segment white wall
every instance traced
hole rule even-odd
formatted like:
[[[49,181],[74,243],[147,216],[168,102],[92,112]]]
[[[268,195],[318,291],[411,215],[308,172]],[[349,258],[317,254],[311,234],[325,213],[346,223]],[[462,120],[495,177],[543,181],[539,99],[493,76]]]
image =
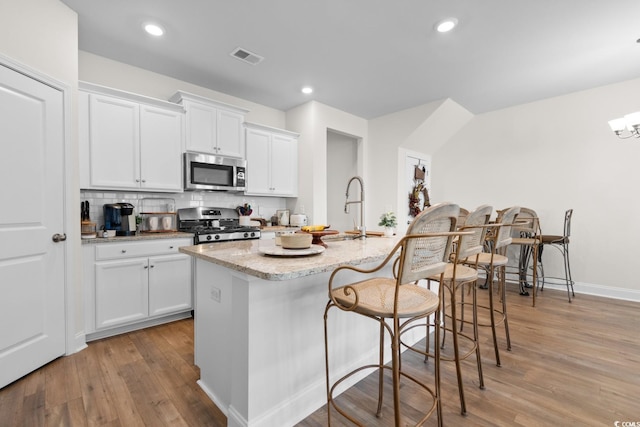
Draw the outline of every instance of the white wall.
[[[65,144],[65,178],[67,189],[77,189],[79,185],[77,145],[77,112],[78,50],[77,14],[57,0],[0,0],[0,56],[52,79],[68,88],[70,105],[64,106],[69,132]],[[81,277],[79,224],[80,216],[77,207],[79,203],[79,195],[77,191],[70,191],[66,193],[65,232],[69,238],[66,242],[67,259],[66,274],[69,293],[67,300],[71,308],[68,320],[67,352],[72,352],[84,343],[84,321]],[[5,182],[10,182],[11,177],[2,177]]]
[[[637,163],[640,156],[640,141],[636,139],[621,141],[609,129],[606,121],[640,109],[640,79],[629,81],[518,106],[477,116],[432,157],[433,180],[431,197],[433,202],[452,200],[471,210],[484,202],[500,209],[513,205],[528,207],[537,211],[544,233],[562,233],[564,210],[574,208],[571,244],[571,264],[577,291],[640,300],[640,282],[635,278],[634,251],[635,236],[640,235],[640,223],[637,219],[640,201],[636,196],[640,173]],[[545,268],[560,276],[558,255],[547,249],[544,256]]]
[[[77,87],[78,40],[77,27],[77,14],[57,0],[0,0],[0,53],[17,61],[65,83],[72,87]]]

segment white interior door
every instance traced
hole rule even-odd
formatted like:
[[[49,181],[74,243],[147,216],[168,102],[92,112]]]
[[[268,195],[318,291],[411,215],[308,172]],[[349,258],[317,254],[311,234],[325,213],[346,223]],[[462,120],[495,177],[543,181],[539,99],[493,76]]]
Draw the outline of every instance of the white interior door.
[[[0,388],[65,353],[65,248],[63,227],[64,179],[64,104],[62,92],[27,76],[0,65],[0,171],[2,208],[0,212]],[[57,233],[62,236],[56,244],[51,237]]]

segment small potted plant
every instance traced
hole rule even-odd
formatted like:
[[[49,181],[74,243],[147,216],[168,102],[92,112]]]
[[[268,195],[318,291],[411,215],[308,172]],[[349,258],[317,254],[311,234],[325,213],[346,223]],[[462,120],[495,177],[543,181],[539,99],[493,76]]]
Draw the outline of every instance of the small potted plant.
[[[384,226],[384,233],[385,237],[389,237],[393,236],[394,229],[397,225],[397,219],[395,213],[390,211],[382,214],[380,218],[379,226]]]

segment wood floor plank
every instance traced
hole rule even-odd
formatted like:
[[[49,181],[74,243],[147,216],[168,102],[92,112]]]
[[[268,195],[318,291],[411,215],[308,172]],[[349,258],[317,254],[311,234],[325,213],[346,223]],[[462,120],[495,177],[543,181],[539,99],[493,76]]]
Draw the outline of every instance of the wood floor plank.
[[[131,351],[132,343],[127,337],[116,337],[104,341],[104,352],[100,360],[100,364],[103,375],[105,387],[110,391],[114,408],[118,416],[118,420],[123,426],[129,426],[143,425],[144,422],[138,411],[128,386],[123,376],[122,366],[140,359]]]
[[[136,345],[144,348],[145,357],[154,367],[153,371],[159,384],[163,387],[164,391],[174,404],[187,424],[200,426],[213,425],[209,420],[211,411],[220,411],[211,401],[211,405],[202,405],[203,398],[209,400],[196,383],[200,376],[193,365],[193,360],[189,365],[175,349],[182,348],[184,338],[175,333],[172,328],[157,328],[140,335]]]
[[[127,365],[123,367],[123,375],[137,409],[147,424],[160,426],[164,425],[187,426],[187,424],[181,416],[175,406],[156,379],[153,371],[149,365],[144,361],[139,361]]]
[[[103,351],[104,343],[99,341],[87,349],[77,354],[76,366],[82,383],[82,394],[84,409],[87,419],[88,426],[101,426],[112,422],[118,419],[117,412],[114,407],[112,393],[106,388],[103,378],[100,362]]]
[[[27,380],[24,378],[3,388],[0,393],[0,417],[6,425],[6,426],[11,427],[24,425],[23,421],[25,392]]]

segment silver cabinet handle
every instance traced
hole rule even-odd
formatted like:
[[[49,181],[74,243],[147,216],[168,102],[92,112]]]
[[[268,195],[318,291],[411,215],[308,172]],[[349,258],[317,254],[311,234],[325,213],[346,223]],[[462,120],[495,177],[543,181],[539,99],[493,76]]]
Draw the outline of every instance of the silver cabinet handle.
[[[52,236],[52,241],[57,243],[60,242],[65,241],[67,238],[66,234],[64,233],[61,234],[57,233]]]
[[[145,264],[144,269],[148,269],[149,268],[147,264],[146,266]]]

